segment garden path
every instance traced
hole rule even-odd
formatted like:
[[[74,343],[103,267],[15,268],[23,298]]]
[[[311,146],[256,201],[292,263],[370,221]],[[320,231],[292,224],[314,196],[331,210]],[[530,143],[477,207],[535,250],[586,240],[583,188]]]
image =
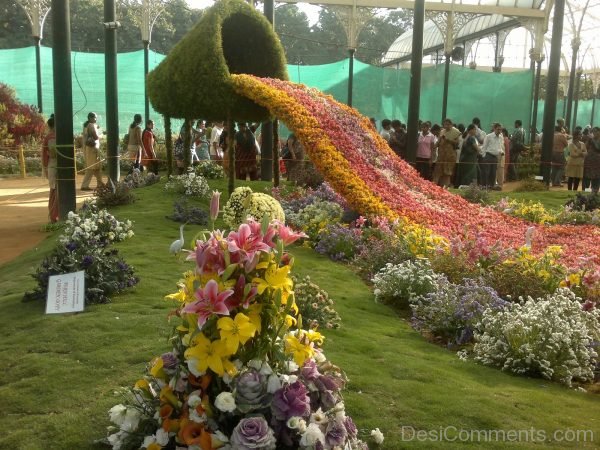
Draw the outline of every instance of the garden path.
[[[47,179],[30,176],[24,179],[18,178],[6,178],[0,179],[0,265],[7,263],[25,251],[36,246],[47,237],[47,233],[43,231],[43,226],[48,223],[48,211],[47,207],[49,191]],[[77,205],[81,204],[84,199],[91,196],[91,192],[83,193],[77,190]],[[83,177],[78,175],[77,186],[80,186]]]

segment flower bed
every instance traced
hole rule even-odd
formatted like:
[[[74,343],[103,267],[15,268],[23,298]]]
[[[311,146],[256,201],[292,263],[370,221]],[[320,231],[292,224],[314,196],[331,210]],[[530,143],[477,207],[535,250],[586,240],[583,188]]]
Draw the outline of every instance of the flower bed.
[[[367,216],[382,216],[393,220],[399,218],[410,226],[424,228],[448,239],[459,235],[470,241],[477,233],[500,243],[502,247],[515,249],[523,245],[526,230],[531,224],[488,208],[472,204],[421,178],[411,166],[396,156],[386,143],[370,125],[369,120],[350,108],[337,102],[331,97],[301,85],[274,79],[263,79],[247,75],[232,75],[232,82],[237,92],[268,108],[294,131],[304,146],[308,155],[325,178],[350,204],[354,209]],[[537,237],[532,249],[536,254],[550,245],[559,245],[564,249],[560,259],[568,265],[575,265],[579,257],[592,254],[600,257],[600,248],[597,244],[600,234],[598,227],[586,226],[575,228],[569,225],[546,227],[535,225]]]

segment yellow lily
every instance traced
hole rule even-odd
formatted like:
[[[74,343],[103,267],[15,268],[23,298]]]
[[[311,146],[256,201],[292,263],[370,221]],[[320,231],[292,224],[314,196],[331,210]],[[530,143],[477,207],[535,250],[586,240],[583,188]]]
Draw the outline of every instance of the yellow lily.
[[[302,367],[305,361],[310,358],[314,356],[314,349],[311,342],[306,339],[302,333],[302,331],[299,331],[300,339],[292,334],[288,334],[285,338],[285,349],[286,353],[293,355],[295,363]]]
[[[193,338],[194,346],[189,348],[185,351],[185,359],[195,359],[197,364],[197,369],[201,372],[206,372],[209,368],[219,376],[223,376],[226,369],[229,372],[236,369],[230,361],[226,358],[231,354],[222,340],[216,340],[211,342],[203,333],[200,333]]]
[[[256,326],[251,322],[249,317],[242,313],[238,313],[233,320],[229,317],[221,317],[217,322],[217,326],[220,331],[221,338],[225,343],[227,350],[232,354],[236,353],[240,344],[245,344],[250,338],[254,336],[257,330]]]

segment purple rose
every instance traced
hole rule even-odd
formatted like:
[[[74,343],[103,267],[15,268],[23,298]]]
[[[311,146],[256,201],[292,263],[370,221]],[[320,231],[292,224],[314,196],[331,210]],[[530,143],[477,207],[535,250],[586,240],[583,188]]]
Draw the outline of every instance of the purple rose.
[[[231,438],[232,447],[238,450],[251,450],[255,449],[266,450],[274,450],[276,447],[276,442],[273,431],[268,425],[264,417],[252,417],[242,419],[234,429]]]
[[[301,369],[301,374],[306,380],[313,381],[318,378],[320,374],[319,374],[316,363],[314,360],[307,360],[304,365]]]
[[[307,417],[310,413],[310,400],[307,394],[306,388],[301,382],[297,381],[285,386],[275,392],[272,404],[272,411],[275,419],[287,421],[290,417]]]
[[[168,352],[161,355],[161,358],[163,362],[163,366],[164,370],[168,372],[172,371],[177,368],[177,366],[179,362],[179,360],[176,355],[172,352]]]
[[[346,416],[345,420],[344,421],[344,425],[349,436],[350,435],[354,439],[357,435],[358,430],[355,424],[350,416]]]
[[[333,447],[337,446],[342,447],[345,441],[347,436],[347,432],[345,427],[343,423],[336,421],[329,421],[326,431],[325,436],[326,441],[329,446]]]

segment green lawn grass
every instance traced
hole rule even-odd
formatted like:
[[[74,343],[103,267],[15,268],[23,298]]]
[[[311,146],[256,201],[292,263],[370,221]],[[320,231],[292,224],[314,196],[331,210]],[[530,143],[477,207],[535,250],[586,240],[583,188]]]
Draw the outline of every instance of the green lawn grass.
[[[167,342],[170,329],[166,316],[172,306],[162,297],[174,291],[177,280],[191,265],[169,254],[168,245],[178,237],[178,224],[164,218],[171,213],[174,196],[163,192],[162,184],[135,190],[138,201],[132,205],[114,208],[117,217],[134,221],[135,237],[117,246],[127,261],[136,267],[141,282],[136,288],[113,299],[111,304],[87,307],[85,313],[60,316],[45,316],[43,303],[21,303],[22,292],[35,287],[30,274],[52,247],[54,236],[14,261],[0,267],[0,358],[5,365],[0,374],[0,418],[3,430],[0,434],[0,449],[92,449],[101,447],[93,441],[104,436],[108,420],[107,410],[122,399],[114,394],[116,388],[132,385],[142,373],[145,365],[152,357],[170,349]],[[586,442],[546,442],[555,448],[597,448],[600,444],[600,398],[596,395],[577,392],[544,380],[518,377],[470,362],[461,362],[455,354],[428,342],[389,308],[374,302],[371,290],[346,266],[332,262],[307,248],[291,247],[296,260],[294,272],[301,276],[308,275],[334,298],[343,321],[340,330],[326,331],[325,354],[350,377],[346,396],[347,409],[363,433],[378,426],[386,436],[383,448],[454,448],[465,443],[410,440],[412,429],[429,431],[447,427],[471,430],[544,430],[549,436],[557,429],[593,430],[595,442]],[[540,448],[540,442],[494,442],[485,444],[477,441],[468,444],[473,448]],[[188,241],[202,227],[186,226],[185,236]],[[226,182],[218,181],[213,187],[226,191]],[[260,191],[266,184],[252,183],[253,190]],[[554,192],[539,196],[558,201]]]

